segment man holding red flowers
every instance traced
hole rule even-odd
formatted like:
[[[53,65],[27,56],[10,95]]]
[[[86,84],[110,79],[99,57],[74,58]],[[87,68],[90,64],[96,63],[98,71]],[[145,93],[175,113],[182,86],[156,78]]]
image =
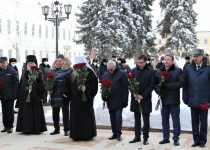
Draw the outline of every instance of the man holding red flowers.
[[[151,102],[152,96],[152,92],[155,86],[155,72],[152,68],[148,66],[147,61],[147,57],[144,55],[140,55],[137,60],[137,64],[135,68],[133,68],[131,72],[134,74],[129,74],[128,77],[130,78],[134,77],[138,83],[136,88],[134,87],[134,90],[131,91],[131,105],[130,109],[133,113],[134,111],[135,125],[135,135],[134,139],[129,142],[130,143],[140,142],[141,140],[141,114],[143,119],[144,124],[143,129],[143,144],[146,145],[150,143],[148,143],[150,124],[150,114],[152,111],[152,100]],[[139,109],[139,104],[143,110],[139,111]],[[135,90],[136,89],[138,89],[138,91]]]
[[[109,138],[107,139],[111,140],[116,139],[119,141],[121,141],[121,137],[122,131],[121,133],[122,123],[122,114],[123,108],[127,107],[128,103],[128,81],[127,74],[123,71],[118,68],[117,69],[116,62],[115,62],[111,60],[107,63],[107,70],[104,74],[102,79],[109,80],[112,82],[111,87],[111,91],[108,99],[104,99],[104,97],[101,98],[105,101],[106,101],[109,111],[110,116],[111,124],[113,135]]]
[[[169,54],[165,56],[165,65],[162,69],[158,69],[156,74],[157,78],[155,89],[156,92],[160,97],[162,104],[161,114],[162,116],[162,122],[163,140],[159,142],[159,144],[163,144],[170,143],[169,137],[170,139],[169,127],[170,129],[169,121],[170,113],[172,118],[173,124],[173,137],[172,137],[175,146],[179,146],[179,137],[181,132],[180,121],[180,88],[182,88],[184,82],[183,79],[183,74],[182,69],[179,68],[174,65],[174,56]]]
[[[204,50],[202,49],[193,49],[192,53],[193,57],[193,62],[189,65],[185,67],[184,74],[185,81],[183,89],[183,99],[184,103],[188,105],[191,109],[192,129],[194,144],[193,142],[192,147],[200,146],[201,148],[205,147],[207,140],[208,117],[208,111],[209,107],[208,103],[210,103],[210,91],[209,93],[210,85],[210,68],[207,64],[206,59],[204,59]]]

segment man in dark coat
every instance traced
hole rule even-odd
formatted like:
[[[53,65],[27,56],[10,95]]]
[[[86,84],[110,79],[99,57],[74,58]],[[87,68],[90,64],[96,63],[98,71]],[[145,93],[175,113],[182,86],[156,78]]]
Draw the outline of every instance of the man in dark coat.
[[[164,62],[164,56],[161,56],[160,61],[157,63],[156,68],[157,69],[163,69],[165,67]]]
[[[181,69],[180,68],[176,68],[174,64],[174,57],[171,55],[166,55],[165,58],[165,67],[160,70],[157,70],[157,80],[155,89],[158,95],[160,95],[162,106],[161,112],[162,118],[163,136],[163,140],[158,143],[161,144],[170,143],[169,138],[169,121],[170,113],[172,118],[173,124],[173,135],[174,145],[177,146],[179,145],[179,137],[181,132],[180,121],[180,89],[183,85],[184,81],[183,80],[183,74]],[[162,74],[163,72],[171,75],[171,77],[164,81],[163,83],[161,79],[163,75]],[[159,86],[161,81],[161,87]]]
[[[70,93],[68,89],[70,87],[71,81],[71,75],[73,71],[73,70],[71,67],[71,63],[69,59],[65,57],[61,54],[60,54],[56,56],[56,59],[52,66],[52,73],[55,75],[54,80],[53,91],[49,91],[50,94],[51,92],[51,100],[52,112],[54,127],[55,128],[53,132],[50,133],[50,135],[60,134],[60,128],[59,124],[60,118],[59,113],[60,115],[60,109],[62,108],[63,121],[64,131],[64,136],[68,136],[69,134],[70,127],[69,124],[69,107],[70,97]]]
[[[86,61],[84,56],[76,56],[75,58],[75,62],[76,64],[81,63],[86,63],[86,66],[88,70],[88,75],[87,80],[79,91],[77,83],[77,78],[75,75],[75,79],[72,85],[70,112],[70,138],[71,138],[76,141],[85,141],[90,140],[96,136],[97,135],[96,128],[95,115],[93,105],[94,101],[94,97],[96,96],[98,89],[98,80],[96,74]],[[83,101],[82,96],[83,98],[83,94],[86,94],[87,98],[87,101]]]
[[[91,66],[95,72],[98,78],[99,72],[98,60],[97,59],[93,59],[92,66]]]
[[[51,68],[49,64],[48,63],[48,59],[47,58],[43,58],[42,61],[42,62],[39,66],[39,68],[42,73],[42,75],[44,83],[45,83],[47,79],[46,74],[46,73],[50,73],[51,72]],[[44,98],[43,99],[43,103],[44,105],[48,105],[47,102],[47,91],[45,90]]]
[[[13,129],[14,115],[14,109],[13,111],[14,104],[14,100],[17,99],[18,95],[18,91],[19,81],[18,72],[8,65],[8,62],[7,57],[0,57],[0,81],[4,83],[4,85],[0,90],[0,98],[2,105],[2,113],[4,129],[0,131],[3,132],[12,133]]]
[[[10,58],[9,61],[9,66],[13,67],[17,72],[19,77],[19,72],[17,66],[16,67],[17,60],[14,58]],[[14,110],[15,115],[16,113],[18,112]]]
[[[121,63],[120,69],[127,73],[128,74],[131,70],[131,68],[126,64],[126,60],[124,58],[123,60],[122,58]]]
[[[152,101],[151,103],[152,96],[152,92],[155,86],[155,81],[156,77],[155,76],[155,72],[152,68],[148,66],[147,61],[147,57],[144,55],[140,55],[138,58],[137,63],[137,67],[133,68],[131,72],[134,73],[136,80],[139,84],[139,95],[135,95],[135,97],[134,98],[134,93],[130,93],[132,94],[131,99],[131,107],[130,109],[133,113],[134,111],[135,125],[135,136],[133,140],[128,143],[133,143],[141,141],[141,114],[139,110],[139,107],[138,100],[140,100],[140,104],[143,110],[142,114],[143,118],[144,125],[143,130],[143,137],[144,139],[143,144],[146,145],[148,144],[149,133],[150,125],[150,114],[152,111]]]
[[[99,67],[99,79],[102,79],[104,74],[107,70],[107,65],[108,59],[103,59]]]
[[[18,69],[16,65],[17,61],[15,58],[10,58],[9,61],[9,66],[13,67],[18,73]]]
[[[20,91],[18,100],[17,100],[19,108],[17,119],[16,132],[21,132],[25,134],[39,134],[47,130],[42,101],[44,93],[44,84],[42,79],[42,75],[40,71],[38,71],[38,75],[35,82],[31,85],[29,85],[30,73],[31,68],[37,66],[37,61],[36,56],[32,55],[28,55],[26,61],[27,69],[22,73],[20,85]],[[31,99],[29,101],[28,97],[29,98]]]
[[[206,109],[203,109],[199,106],[210,103],[210,91],[209,93],[210,85],[210,67],[206,65],[206,60],[202,58],[204,58],[204,50],[202,49],[195,49],[192,51],[193,55],[193,60],[194,60],[191,64],[186,67],[184,73],[185,81],[183,89],[183,99],[184,103],[188,105],[191,109],[192,129],[194,144],[192,144],[192,147],[199,146],[203,148],[207,142],[208,124],[208,104]]]
[[[186,57],[185,58],[185,63],[183,68],[183,72],[185,70],[186,66],[190,64],[190,57],[188,56]]]
[[[111,80],[112,81],[111,90],[110,96],[106,102],[109,110],[110,117],[112,130],[113,135],[109,138],[107,139],[111,140],[116,139],[119,141],[121,141],[121,137],[122,131],[121,133],[122,123],[122,112],[123,108],[127,107],[128,103],[128,81],[127,74],[123,71],[116,67],[116,62],[112,61],[109,61],[107,64],[107,71],[104,75],[103,78],[107,80]]]

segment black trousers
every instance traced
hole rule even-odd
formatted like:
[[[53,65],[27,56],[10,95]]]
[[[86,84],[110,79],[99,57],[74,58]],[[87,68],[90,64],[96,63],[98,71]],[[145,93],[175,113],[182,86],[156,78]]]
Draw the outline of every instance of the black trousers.
[[[149,137],[150,121],[150,113],[142,113],[144,125],[143,128],[143,136],[144,140],[147,140]],[[134,112],[135,126],[135,137],[140,138],[141,134],[141,113],[138,112]]]
[[[60,108],[62,107],[52,107],[52,113],[54,125],[55,130],[60,130],[59,121],[60,123],[60,118],[59,113],[60,115],[60,109],[62,109],[63,119],[64,132],[65,131],[69,131],[70,129],[70,124],[69,109],[69,105],[67,106]]]
[[[208,121],[208,110],[202,110],[199,108],[195,108],[191,107],[191,113],[192,125],[193,137],[194,143],[206,144],[207,142],[207,137]]]
[[[2,112],[3,124],[6,129],[9,128],[13,128],[14,118],[14,100],[1,100],[2,106]]]

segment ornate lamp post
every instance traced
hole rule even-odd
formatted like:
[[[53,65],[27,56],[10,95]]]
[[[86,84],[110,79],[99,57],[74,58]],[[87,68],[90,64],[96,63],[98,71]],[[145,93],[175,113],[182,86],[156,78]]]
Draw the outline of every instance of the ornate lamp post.
[[[52,18],[47,18],[47,15],[48,17],[50,7],[48,6],[44,6],[40,8],[42,8],[42,12],[45,17],[45,21],[46,20],[53,22],[56,28],[56,57],[58,54],[58,27],[60,24],[60,22],[65,21],[63,20],[69,19],[69,15],[71,12],[72,6],[73,5],[69,4],[64,5],[65,12],[67,16],[68,17],[62,17],[63,11],[63,6],[61,2],[60,4],[60,2],[56,0],[55,2],[51,4],[51,14]]]

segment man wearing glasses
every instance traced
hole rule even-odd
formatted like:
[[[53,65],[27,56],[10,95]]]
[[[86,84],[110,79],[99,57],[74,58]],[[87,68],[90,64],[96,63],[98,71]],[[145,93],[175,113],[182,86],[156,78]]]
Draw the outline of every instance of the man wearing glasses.
[[[123,108],[127,107],[128,103],[128,81],[127,74],[123,71],[116,67],[116,62],[115,62],[111,60],[107,63],[107,73],[106,71],[102,79],[110,80],[112,81],[111,90],[111,91],[108,101],[107,99],[107,104],[109,111],[111,123],[111,124],[113,135],[107,139],[111,140],[116,139],[120,142],[122,138],[121,137],[122,131],[121,133],[122,123],[122,112]]]
[[[130,109],[133,113],[134,111],[135,125],[135,136],[133,140],[128,143],[133,143],[140,142],[141,140],[141,114],[143,119],[144,124],[143,129],[143,144],[146,145],[150,143],[148,143],[150,124],[150,114],[152,111],[152,101],[151,103],[152,96],[152,92],[155,86],[155,72],[147,63],[147,57],[144,55],[140,55],[138,58],[137,62],[137,66],[134,68],[133,68],[131,72],[134,73],[136,80],[139,84],[138,83],[139,89],[139,94],[131,93],[131,107]],[[140,112],[139,107],[140,104],[142,108],[142,112]]]

